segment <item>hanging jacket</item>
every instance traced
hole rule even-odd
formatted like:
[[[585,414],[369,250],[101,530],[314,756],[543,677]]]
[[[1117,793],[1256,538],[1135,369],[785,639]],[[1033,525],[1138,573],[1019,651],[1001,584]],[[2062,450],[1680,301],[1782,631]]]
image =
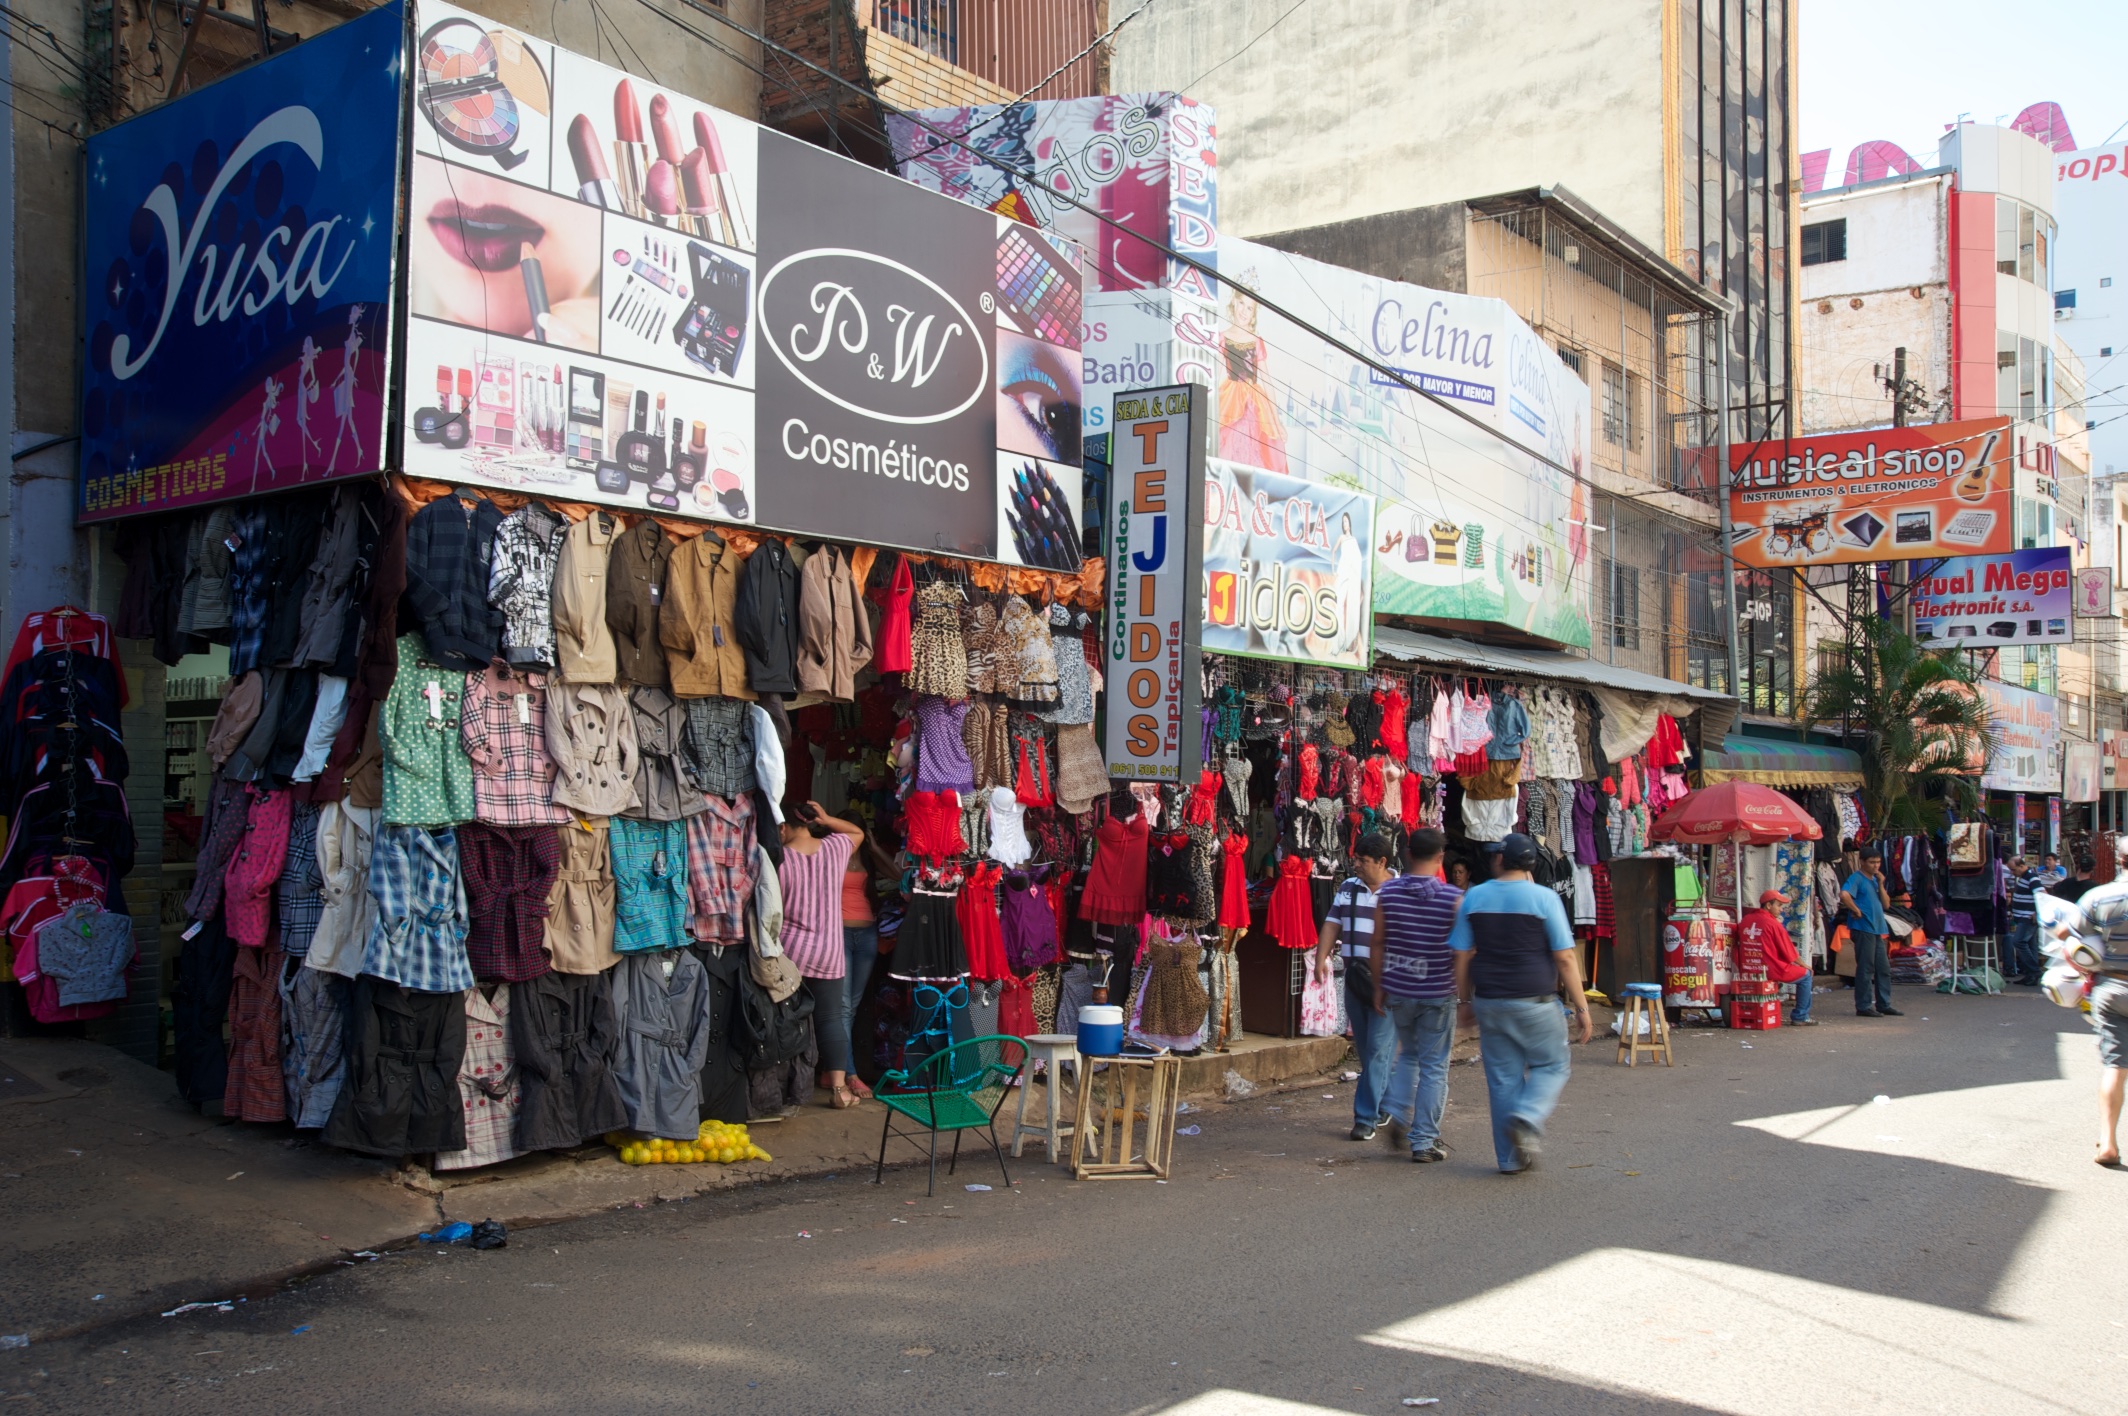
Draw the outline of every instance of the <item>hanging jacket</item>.
[[[855,697],[854,675],[870,661],[873,649],[870,619],[852,574],[848,554],[837,546],[821,546],[807,560],[800,574],[799,611],[800,630],[797,675],[800,691],[825,693],[834,699],[848,701]]]
[[[737,551],[713,532],[706,532],[678,548],[669,559],[666,592],[658,623],[658,637],[666,649],[672,692],[680,698],[720,697],[750,699],[755,695],[748,682],[746,661],[740,647],[734,617],[743,563]]]
[[[637,738],[636,805],[625,814],[660,821],[680,819],[705,810],[704,798],[682,760],[682,744],[687,711],[665,691],[654,687],[638,687],[629,692]]]
[[[406,547],[409,520],[404,499],[394,492],[369,499],[365,504],[365,544],[374,544],[364,600],[356,672],[371,702],[381,701],[389,691],[397,668],[398,605],[407,585]]]
[[[497,530],[487,598],[503,615],[502,656],[515,669],[553,669],[557,656],[552,604],[557,560],[570,523],[534,501],[505,517]]]
[[[292,659],[297,666],[330,668],[340,661],[349,618],[354,612],[359,565],[359,535],[362,519],[361,488],[345,484],[333,492],[329,522],[318,541],[303,592],[299,616],[300,628]]]
[[[469,508],[454,495],[438,498],[413,516],[408,529],[406,555],[407,577],[405,603],[434,661],[461,671],[480,671],[500,650],[502,614],[487,602],[495,534],[502,520],[502,512],[485,497]]]
[[[661,526],[647,517],[614,541],[609,561],[605,614],[615,645],[618,682],[664,689],[671,682],[658,628],[674,547]]]
[[[612,684],[616,673],[616,653],[612,635],[606,624],[605,610],[610,548],[622,529],[619,520],[608,512],[595,511],[568,528],[558,554],[552,592],[552,617],[557,649],[557,667],[562,683]]]
[[[700,961],[685,948],[624,959],[612,972],[614,1009],[618,1038],[615,1061],[616,1080],[635,1131],[675,1139],[693,1139],[699,1126],[700,1073],[707,1058],[711,1029],[707,1015],[708,980]]]
[[[752,552],[740,576],[733,616],[749,684],[756,694],[797,694],[798,586],[799,572],[787,546],[780,540],[768,537]]]
[[[635,787],[637,744],[632,710],[624,691],[610,685],[565,683],[548,685],[546,732],[548,752],[558,770],[552,801],[588,816],[612,816],[638,805]]]
[[[520,1150],[564,1148],[631,1123],[629,1111],[623,1103],[611,1069],[618,1042],[609,974],[549,972],[513,987],[510,1025],[512,1050],[518,1064],[521,1094],[515,1139]]]

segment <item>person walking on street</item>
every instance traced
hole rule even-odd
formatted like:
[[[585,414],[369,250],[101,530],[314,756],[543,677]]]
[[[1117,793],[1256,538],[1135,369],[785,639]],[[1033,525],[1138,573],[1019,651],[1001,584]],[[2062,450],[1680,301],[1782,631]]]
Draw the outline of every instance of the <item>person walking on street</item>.
[[[1850,941],[1857,954],[1854,988],[1857,1017],[1903,1016],[1891,1003],[1885,898],[1881,874],[1882,852],[1873,846],[1862,850],[1859,869],[1849,875],[1842,887],[1842,905],[1850,914]]]
[[[2008,955],[2004,962],[2013,982],[2025,986],[2035,987],[2039,985],[2042,966],[2037,941],[2037,922],[2033,894],[2045,884],[2028,857],[2019,856],[2012,863],[2011,870],[2009,915],[2011,926]]]
[[[2037,873],[2040,887],[2050,889],[2066,880],[2069,873],[2061,864],[2058,854],[2053,852],[2047,852],[2043,854],[2040,867]]]
[[[1376,892],[1391,875],[1392,844],[1385,835],[1369,832],[1354,847],[1356,874],[1338,885],[1319,935],[1315,964],[1319,983],[1329,983],[1333,948],[1343,957],[1345,1003],[1360,1074],[1355,1089],[1352,1141],[1371,1140],[1385,1119],[1383,1101],[1396,1033],[1373,1009],[1372,946],[1376,914]]]
[[[1813,977],[1810,965],[1801,961],[1791,936],[1771,907],[1790,903],[1790,897],[1778,889],[1768,889],[1762,893],[1756,908],[1743,914],[1737,924],[1737,940],[1758,950],[1764,962],[1768,981],[1779,984],[1795,984],[1796,1004],[1788,1020],[1789,1026],[1816,1026],[1811,1014]]]
[[[1474,886],[1462,899],[1449,941],[1455,957],[1458,997],[1477,1022],[1498,1167],[1505,1174],[1525,1173],[1536,1165],[1545,1124],[1569,1076],[1568,1031],[1561,998],[1574,1016],[1573,1042],[1586,1043],[1592,1029],[1571,928],[1559,895],[1532,880],[1537,848],[1529,836],[1515,832],[1502,841],[1496,877]]]
[[[1440,1125],[1447,1096],[1449,1062],[1456,1024],[1455,957],[1448,942],[1464,892],[1441,878],[1447,840],[1443,832],[1428,827],[1411,833],[1405,847],[1405,873],[1386,880],[1378,890],[1373,934],[1375,958],[1373,1013],[1393,1029],[1396,1051],[1386,1090],[1387,1125],[1384,1133],[1392,1150],[1408,1145],[1413,1162],[1432,1163],[1447,1158],[1440,1142]]]

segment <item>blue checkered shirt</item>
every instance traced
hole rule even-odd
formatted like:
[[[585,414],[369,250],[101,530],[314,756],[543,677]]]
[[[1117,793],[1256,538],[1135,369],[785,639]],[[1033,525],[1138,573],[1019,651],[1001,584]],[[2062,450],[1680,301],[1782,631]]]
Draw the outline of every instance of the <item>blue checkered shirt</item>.
[[[469,919],[455,832],[449,828],[432,831],[421,827],[380,825],[374,838],[368,884],[377,914],[364,950],[362,973],[393,981],[411,990],[436,993],[461,992],[475,984],[465,943]]]
[[[289,838],[283,869],[276,883],[276,900],[281,932],[281,947],[290,957],[306,956],[323,912],[322,878],[317,868],[317,829],[320,806],[314,802],[292,801]]]
[[[259,667],[269,610],[267,576],[267,511],[254,505],[238,512],[231,535],[238,542],[232,556],[228,587],[230,614],[229,676],[233,678]]]

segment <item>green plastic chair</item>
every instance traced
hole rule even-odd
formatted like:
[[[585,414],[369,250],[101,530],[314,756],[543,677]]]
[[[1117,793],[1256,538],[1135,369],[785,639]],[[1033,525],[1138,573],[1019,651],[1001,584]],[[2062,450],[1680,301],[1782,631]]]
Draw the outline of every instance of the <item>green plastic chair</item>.
[[[954,1136],[948,1175],[955,1173],[962,1131],[985,1129],[1008,1187],[1012,1184],[995,1128],[995,1120],[1026,1060],[1028,1048],[1021,1038],[1005,1035],[989,1035],[957,1043],[930,1056],[915,1067],[883,1073],[874,1092],[886,1111],[874,1183],[881,1183],[888,1139],[898,1135],[924,1150],[920,1132],[896,1129],[895,1116],[904,1117],[929,1135],[930,1176],[926,1195],[934,1194],[939,1133],[951,1131]]]

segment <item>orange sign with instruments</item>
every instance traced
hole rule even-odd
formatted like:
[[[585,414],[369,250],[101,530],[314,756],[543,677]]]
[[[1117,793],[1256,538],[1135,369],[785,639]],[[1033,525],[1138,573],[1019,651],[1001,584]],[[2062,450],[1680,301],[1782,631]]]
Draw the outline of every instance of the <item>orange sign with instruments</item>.
[[[2013,446],[2007,417],[1739,444],[1731,447],[1732,552],[1740,565],[1763,568],[1922,559],[2008,552],[2012,547]]]

